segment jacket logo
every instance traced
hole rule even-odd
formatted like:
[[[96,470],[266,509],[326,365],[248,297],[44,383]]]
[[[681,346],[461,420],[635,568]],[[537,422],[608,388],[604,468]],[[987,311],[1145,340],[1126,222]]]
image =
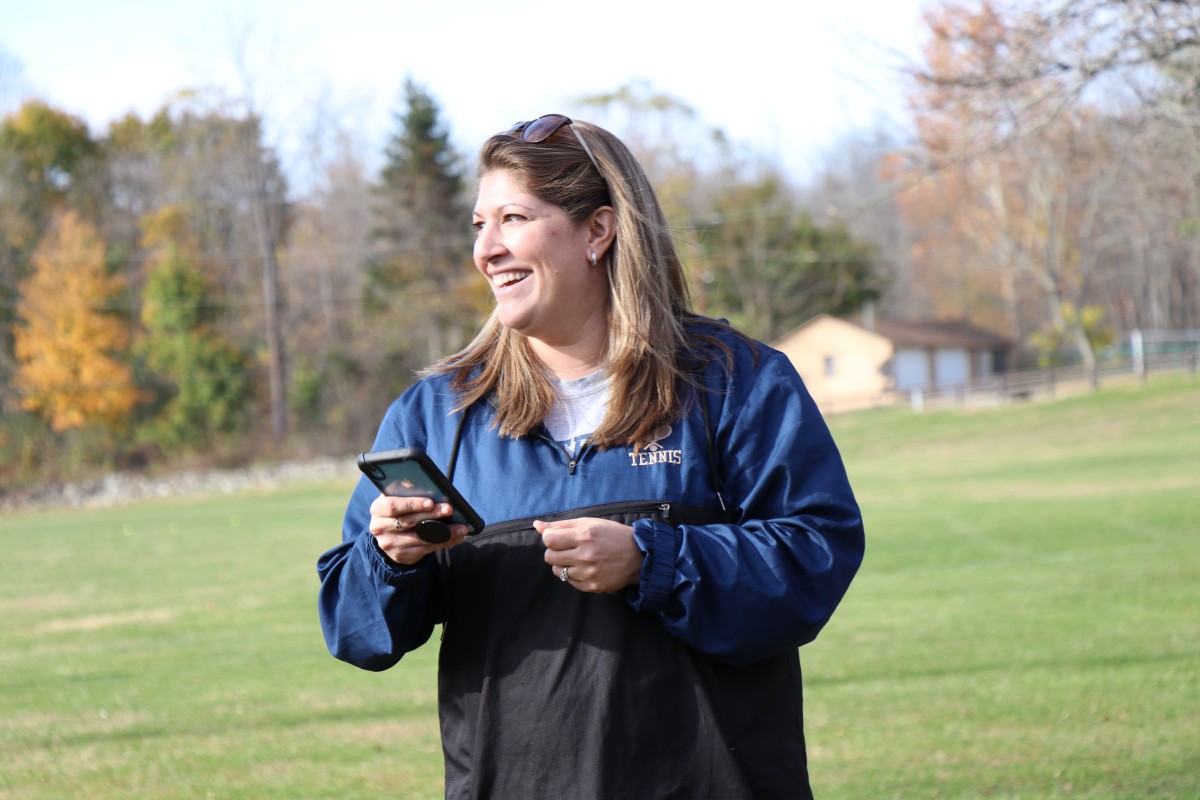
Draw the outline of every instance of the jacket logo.
[[[676,449],[666,449],[659,443],[672,434],[673,430],[669,425],[655,431],[653,440],[643,448],[628,453],[633,467],[640,467],[661,464],[671,464],[678,465],[682,464],[682,450]]]

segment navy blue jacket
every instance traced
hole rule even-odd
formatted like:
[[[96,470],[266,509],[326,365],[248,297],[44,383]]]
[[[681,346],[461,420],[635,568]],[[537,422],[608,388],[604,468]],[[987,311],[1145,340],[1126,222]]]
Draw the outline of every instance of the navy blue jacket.
[[[699,403],[647,448],[586,449],[574,463],[549,437],[500,438],[485,403],[454,414],[448,377],[422,378],[387,411],[372,449],[422,447],[446,470],[461,422],[453,482],[489,525],[481,535],[411,568],[396,568],[384,558],[367,529],[370,505],[379,492],[364,478],[353,493],[345,517],[342,543],[320,557],[320,617],[332,655],[366,669],[386,670],[444,623],[439,672],[439,700],[449,797],[616,796],[629,797],[809,797],[802,727],[798,647],[814,639],[843,596],[864,555],[861,515],[829,430],[791,363],[782,353],[723,334],[735,357],[731,374],[718,357],[707,364]],[[590,596],[554,579],[531,520],[604,515],[633,525],[635,542],[645,555],[639,584],[623,593]]]

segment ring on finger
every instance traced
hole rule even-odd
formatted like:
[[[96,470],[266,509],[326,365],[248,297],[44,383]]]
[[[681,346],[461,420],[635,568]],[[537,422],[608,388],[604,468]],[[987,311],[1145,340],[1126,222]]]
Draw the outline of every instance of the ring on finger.
[[[408,529],[408,525],[402,521],[400,517],[394,517],[394,528],[398,531],[403,531]]]
[[[567,582],[569,581],[569,576],[568,571],[570,567],[564,566],[559,573],[558,578],[559,576],[560,581]]]

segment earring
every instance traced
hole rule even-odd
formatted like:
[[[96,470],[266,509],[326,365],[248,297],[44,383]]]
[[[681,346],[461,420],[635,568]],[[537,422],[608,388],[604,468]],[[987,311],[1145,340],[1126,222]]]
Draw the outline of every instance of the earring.
[[[598,262],[597,254],[593,251],[591,251],[589,259],[591,267],[596,267]]]

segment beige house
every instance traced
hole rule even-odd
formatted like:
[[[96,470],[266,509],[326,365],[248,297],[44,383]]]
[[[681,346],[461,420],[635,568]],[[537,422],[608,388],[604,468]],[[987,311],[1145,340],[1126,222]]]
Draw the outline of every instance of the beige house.
[[[1013,344],[1006,338],[963,321],[947,320],[857,322],[825,315],[819,315],[771,344],[790,358],[823,411],[840,411],[886,404],[915,391],[926,393],[953,391],[1008,370]]]

